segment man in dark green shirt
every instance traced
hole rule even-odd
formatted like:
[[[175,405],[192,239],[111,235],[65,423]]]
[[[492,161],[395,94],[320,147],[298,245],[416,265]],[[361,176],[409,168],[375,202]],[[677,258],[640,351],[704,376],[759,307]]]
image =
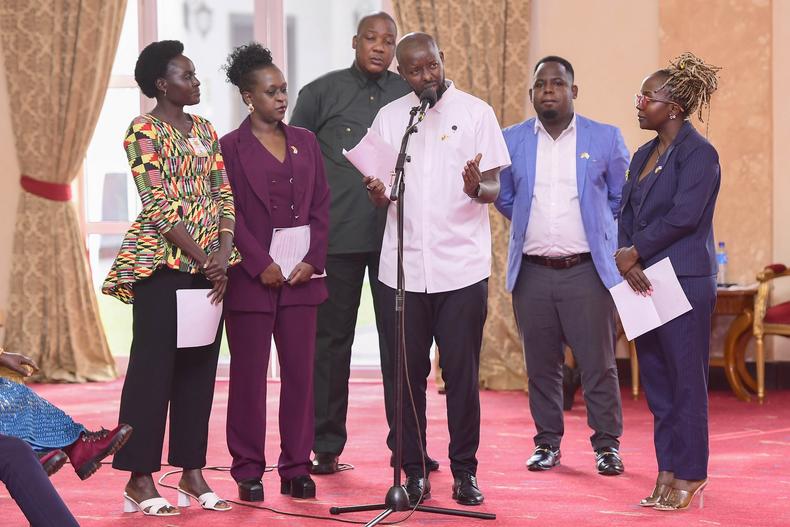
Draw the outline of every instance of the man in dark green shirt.
[[[386,443],[394,450],[393,416],[394,412],[393,363],[382,337],[381,311],[395,306],[381,305],[378,266],[385,219],[384,209],[376,209],[368,198],[362,176],[341,153],[343,149],[350,150],[362,139],[381,107],[408,93],[411,89],[399,75],[388,70],[394,56],[397,34],[396,24],[390,15],[380,12],[362,18],[352,42],[356,60],[351,67],[331,72],[306,85],[300,92],[290,121],[291,125],[307,128],[315,133],[321,146],[331,193],[329,247],[326,268],[329,299],[319,307],[314,379],[315,405],[314,474],[330,474],[337,471],[338,459],[347,441],[346,422],[351,352],[365,271],[369,274],[378,331],[387,421],[391,428]]]

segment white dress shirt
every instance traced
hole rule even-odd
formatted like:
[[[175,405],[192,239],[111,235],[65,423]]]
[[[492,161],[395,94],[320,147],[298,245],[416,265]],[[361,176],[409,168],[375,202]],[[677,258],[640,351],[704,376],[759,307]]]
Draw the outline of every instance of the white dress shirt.
[[[464,193],[462,176],[465,163],[481,153],[480,172],[510,166],[509,154],[493,109],[485,102],[456,88],[451,84],[433,108],[428,110],[416,133],[411,136],[407,152],[410,158],[405,167],[404,230],[404,264],[405,286],[406,291],[434,293],[457,290],[481,281],[490,275],[491,259],[491,239],[487,204],[478,203]],[[409,120],[409,110],[421,102],[413,91],[383,107],[370,127],[397,150]],[[381,252],[379,278],[387,286],[395,288],[397,284],[397,219],[396,204],[390,202]],[[389,175],[382,174],[380,179],[391,184]]]
[[[537,136],[537,147],[534,189],[523,249],[524,254],[554,257],[590,252],[581,214],[576,174],[576,115],[556,140],[546,131],[539,119],[535,120],[534,132]]]

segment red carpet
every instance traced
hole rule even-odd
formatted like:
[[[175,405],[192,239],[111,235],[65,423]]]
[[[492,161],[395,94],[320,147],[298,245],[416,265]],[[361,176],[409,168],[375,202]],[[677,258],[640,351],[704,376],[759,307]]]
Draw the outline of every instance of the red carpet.
[[[623,476],[606,478],[595,473],[585,413],[580,405],[567,415],[562,465],[547,473],[530,473],[523,464],[532,447],[533,428],[525,395],[515,392],[482,392],[483,429],[478,477],[487,502],[476,510],[497,513],[497,520],[488,522],[416,513],[404,525],[589,526],[789,526],[790,518],[790,392],[770,393],[764,406],[739,402],[730,393],[718,392],[711,395],[711,449],[710,480],[703,509],[671,513],[642,509],[635,504],[653,488],[655,465],[652,444],[652,420],[643,399],[634,402],[624,390],[625,433],[621,445],[627,472]],[[356,469],[331,476],[316,477],[319,499],[301,503],[279,495],[279,480],[274,472],[265,476],[266,506],[285,511],[328,516],[328,507],[380,501],[393,481],[388,464],[389,453],[383,449],[385,434],[381,388],[375,381],[352,384],[349,431],[350,443],[340,461],[353,464]],[[313,526],[329,524],[328,520],[304,519],[238,506],[226,513],[203,511],[193,505],[179,516],[168,519],[121,513],[121,494],[127,476],[106,466],[84,483],[79,481],[68,464],[52,479],[81,525],[89,527],[120,525],[198,526],[262,525]],[[121,381],[106,384],[34,386],[38,393],[54,402],[90,428],[115,424]],[[430,391],[429,452],[443,464],[431,478],[434,496],[425,505],[459,507],[450,498],[451,477],[446,456],[447,435],[443,396]],[[224,441],[224,429],[227,382],[219,381],[211,427],[209,465],[227,465],[229,460]],[[0,526],[27,525],[4,489],[0,486]],[[235,485],[227,473],[207,472],[207,478],[219,495],[235,499]],[[276,418],[269,421],[268,460],[276,461],[279,446]],[[270,383],[270,415],[276,416],[278,383]],[[376,513],[358,513],[334,518],[368,521]],[[162,494],[175,503],[175,491],[162,488]]]

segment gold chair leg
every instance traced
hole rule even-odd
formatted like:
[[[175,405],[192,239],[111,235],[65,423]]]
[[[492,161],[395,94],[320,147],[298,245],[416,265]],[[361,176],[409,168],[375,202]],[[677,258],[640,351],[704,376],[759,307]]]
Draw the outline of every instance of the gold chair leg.
[[[637,358],[635,342],[633,341],[628,341],[630,360],[631,370],[632,392],[633,399],[637,400],[639,396],[639,371],[638,358]]]
[[[764,339],[762,335],[758,335],[756,338],[756,351],[755,356],[757,376],[757,393],[758,401],[761,405],[764,401],[765,395],[765,366]]]

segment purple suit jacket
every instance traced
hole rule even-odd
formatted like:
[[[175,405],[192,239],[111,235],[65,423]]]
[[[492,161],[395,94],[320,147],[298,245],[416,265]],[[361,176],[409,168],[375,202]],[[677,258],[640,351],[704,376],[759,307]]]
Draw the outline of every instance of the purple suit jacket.
[[[258,277],[273,261],[269,253],[273,229],[270,213],[268,178],[262,173],[264,151],[262,146],[252,132],[250,118],[246,118],[238,128],[220,139],[226,170],[233,192],[236,209],[236,220],[234,242],[242,257],[242,262],[228,270],[229,282],[224,301],[225,309],[240,311],[273,312],[277,305],[318,305],[328,297],[323,277],[295,287],[285,285],[280,292],[264,286]],[[282,123],[286,138],[286,155],[290,156],[293,178],[294,202],[297,219],[295,226],[309,225],[311,238],[309,250],[303,261],[315,267],[317,273],[324,272],[328,243],[330,193],[320,148],[314,134],[306,129],[288,126]]]

